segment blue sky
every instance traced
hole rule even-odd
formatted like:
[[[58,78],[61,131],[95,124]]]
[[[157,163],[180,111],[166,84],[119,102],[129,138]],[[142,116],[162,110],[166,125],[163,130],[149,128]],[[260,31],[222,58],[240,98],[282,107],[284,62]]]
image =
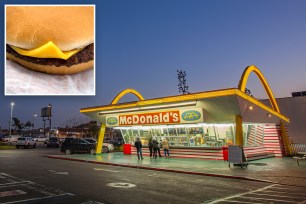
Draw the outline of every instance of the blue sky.
[[[109,104],[114,97],[122,90],[128,88],[133,88],[137,90],[146,98],[152,98],[178,94],[176,70],[181,69],[187,71],[187,81],[190,92],[195,92],[237,87],[241,75],[245,67],[253,64],[260,68],[271,87],[275,97],[289,97],[293,91],[299,91],[306,90],[305,78],[306,74],[306,1],[300,0],[258,0],[254,1],[246,0],[131,0],[104,0],[102,1],[51,1],[47,3],[75,3],[79,4],[84,2],[96,5],[96,96],[72,96],[68,97],[60,96],[49,97],[45,96],[9,97],[4,95],[4,87],[2,82],[0,89],[0,127],[7,128],[10,115],[10,102],[15,101],[14,115],[23,121],[31,120],[34,113],[39,113],[41,108],[51,103],[53,107],[53,126],[58,126],[73,118],[80,118],[79,108]],[[247,86],[255,97],[262,98],[267,97],[258,79],[252,74]],[[2,6],[2,20],[5,3],[20,3],[20,1],[3,1]],[[41,119],[36,118],[36,125],[42,124]],[[135,97],[126,97],[125,100],[135,100]],[[31,1],[31,3],[41,3],[45,1]],[[4,38],[2,25],[2,43]],[[2,71],[0,77],[4,78]]]

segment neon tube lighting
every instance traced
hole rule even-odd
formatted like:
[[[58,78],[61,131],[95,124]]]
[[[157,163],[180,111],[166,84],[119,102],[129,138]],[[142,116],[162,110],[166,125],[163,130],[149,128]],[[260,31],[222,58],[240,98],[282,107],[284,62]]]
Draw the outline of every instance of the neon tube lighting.
[[[178,107],[182,106],[195,105],[197,104],[197,101],[188,101],[190,102],[185,102],[172,104],[166,105],[157,105],[153,106],[141,107],[138,109],[143,110],[147,110],[154,109],[165,108]]]
[[[114,129],[136,129],[145,130],[154,129],[158,129],[163,128],[161,129],[174,128],[184,128],[201,127],[213,127],[213,126],[222,128],[223,127],[230,127],[235,125],[233,124],[208,124],[201,123],[197,124],[189,124],[171,125],[167,125],[145,126],[141,126],[119,127],[114,127]]]
[[[108,114],[120,113],[125,112],[135,111],[150,110],[155,109],[168,108],[179,107],[192,105],[196,105],[197,103],[197,101],[188,101],[190,102],[174,103],[176,104],[161,105],[147,106],[143,107],[131,108],[124,109],[112,110],[108,110],[99,112],[99,115]]]
[[[105,114],[116,113],[126,112],[135,111],[139,110],[139,108],[130,108],[128,109],[114,110],[103,111],[99,112],[99,115]]]

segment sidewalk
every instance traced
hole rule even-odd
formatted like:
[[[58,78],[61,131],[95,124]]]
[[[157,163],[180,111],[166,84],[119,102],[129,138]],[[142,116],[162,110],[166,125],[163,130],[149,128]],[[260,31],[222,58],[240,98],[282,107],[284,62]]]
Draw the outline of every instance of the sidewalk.
[[[227,161],[213,160],[186,159],[184,158],[164,158],[164,157],[155,159],[146,157],[142,160],[138,160],[137,156],[133,155],[124,155],[121,151],[112,153],[97,155],[82,154],[64,155],[48,155],[47,158],[59,159],[91,163],[119,166],[134,168],[181,173],[208,176],[220,177],[237,179],[250,180],[282,184],[297,186],[306,187],[306,161],[301,161],[299,166],[297,166],[296,160],[288,157],[282,158],[271,158],[258,160],[249,162],[247,168],[235,167],[231,164],[229,169]]]

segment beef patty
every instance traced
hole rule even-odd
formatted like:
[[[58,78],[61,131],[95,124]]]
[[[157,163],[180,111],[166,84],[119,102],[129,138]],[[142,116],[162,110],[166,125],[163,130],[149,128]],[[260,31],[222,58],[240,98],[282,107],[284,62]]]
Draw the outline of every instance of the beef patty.
[[[25,56],[21,55],[14,50],[8,45],[6,45],[6,52],[10,53],[16,57],[21,59],[32,63],[44,65],[48,65],[52,66],[53,65],[57,67],[61,66],[65,66],[69,67],[73,65],[87,62],[93,60],[94,56],[94,44],[90,44],[76,54],[72,56],[68,59],[67,60],[55,58],[37,58]]]

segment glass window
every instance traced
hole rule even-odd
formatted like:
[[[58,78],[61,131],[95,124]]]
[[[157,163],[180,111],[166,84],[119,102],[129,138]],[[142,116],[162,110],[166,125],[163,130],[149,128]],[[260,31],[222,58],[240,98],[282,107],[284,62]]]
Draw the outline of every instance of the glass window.
[[[245,124],[243,125],[244,139],[244,145],[247,146],[261,146],[263,145],[264,133],[264,126],[260,124]]]
[[[169,142],[170,146],[185,147],[220,147],[225,145],[234,144],[234,124],[204,124],[202,125],[176,125],[150,126],[132,127],[128,127],[120,129],[122,135],[124,139],[125,143],[134,144],[136,137],[140,137],[143,145],[147,147],[148,142],[151,137],[155,137],[159,142],[162,138],[166,138]]]

